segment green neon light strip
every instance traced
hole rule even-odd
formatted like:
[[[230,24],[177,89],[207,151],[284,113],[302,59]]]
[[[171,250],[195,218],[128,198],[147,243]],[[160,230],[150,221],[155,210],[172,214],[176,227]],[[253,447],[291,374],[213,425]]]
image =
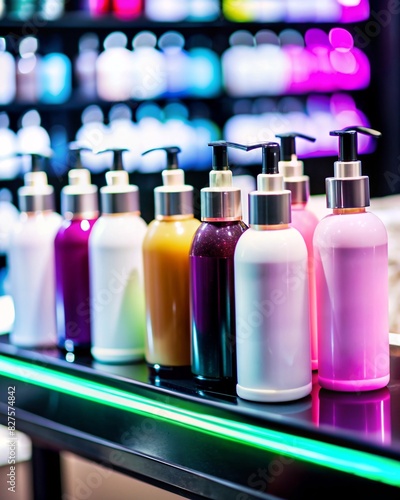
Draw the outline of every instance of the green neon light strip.
[[[277,453],[308,462],[390,485],[400,487],[400,462],[368,453],[285,433],[235,421],[183,409],[173,405],[156,401],[99,383],[83,379],[72,375],[60,373],[51,369],[8,358],[0,355],[0,375],[43,387],[112,407],[149,417],[155,418],[198,431]]]

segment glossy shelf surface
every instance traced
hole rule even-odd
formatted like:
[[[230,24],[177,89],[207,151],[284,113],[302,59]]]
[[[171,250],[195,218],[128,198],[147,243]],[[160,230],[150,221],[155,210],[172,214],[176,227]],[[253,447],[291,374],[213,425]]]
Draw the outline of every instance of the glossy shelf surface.
[[[398,497],[400,489],[400,347],[391,345],[391,380],[387,388],[367,393],[336,393],[320,389],[314,372],[312,395],[295,402],[282,404],[259,404],[242,400],[234,395],[199,388],[193,379],[162,379],[152,377],[145,363],[122,365],[107,365],[96,362],[88,355],[67,355],[56,349],[34,350],[21,349],[9,344],[7,334],[0,337],[0,385],[3,395],[9,385],[16,388],[17,426],[35,439],[60,449],[66,449],[124,472],[190,497],[250,499],[259,498],[313,498],[325,492],[339,493],[344,488],[352,486],[369,495],[383,495],[387,498]],[[4,403],[0,406],[1,422],[6,422],[6,408]]]

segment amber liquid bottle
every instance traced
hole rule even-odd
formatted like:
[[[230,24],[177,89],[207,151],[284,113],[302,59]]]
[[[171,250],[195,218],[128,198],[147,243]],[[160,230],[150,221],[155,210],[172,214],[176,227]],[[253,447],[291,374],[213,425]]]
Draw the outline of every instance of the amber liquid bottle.
[[[162,174],[164,185],[155,189],[155,218],[149,225],[143,244],[147,331],[145,356],[151,375],[158,375],[162,377],[176,377],[190,375],[190,301],[189,254],[194,234],[201,223],[193,216],[193,187],[185,184],[183,171],[177,167],[178,147],[163,148],[167,151],[168,165]]]

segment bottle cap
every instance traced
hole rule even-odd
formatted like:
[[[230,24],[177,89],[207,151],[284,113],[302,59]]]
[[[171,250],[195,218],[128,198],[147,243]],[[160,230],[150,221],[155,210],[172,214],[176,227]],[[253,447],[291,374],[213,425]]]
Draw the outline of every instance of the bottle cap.
[[[18,197],[19,207],[21,212],[55,211],[55,205],[54,188],[48,184],[48,180],[44,164],[45,160],[50,156],[50,151],[48,155],[34,153],[29,155],[31,159],[31,171],[24,175],[24,186],[18,189]]]
[[[284,180],[283,175],[279,173],[279,169],[280,149],[279,144],[272,142],[267,142],[248,146],[242,145],[234,145],[239,149],[249,151],[258,148],[262,148],[262,173],[258,174],[257,179],[257,190],[249,193],[249,225],[272,225],[289,224],[291,221],[291,192],[284,188]]]
[[[237,187],[233,186],[232,177],[232,172],[229,168],[227,150],[228,147],[236,147],[234,143],[223,141],[215,141],[207,144],[212,147],[212,169],[209,175],[209,187],[201,189],[201,221],[233,221],[242,219],[241,198],[241,190]]]
[[[113,152],[113,163],[110,171],[106,172],[106,186],[100,188],[101,203],[102,213],[106,214],[127,213],[140,213],[139,187],[130,183],[128,174],[124,168],[123,163],[123,151],[129,151],[125,148],[111,148],[98,153],[109,152]]]
[[[310,193],[310,189],[309,187],[310,181],[308,176],[304,175],[304,163],[298,159],[296,152],[296,138],[301,138],[315,143],[315,138],[304,134],[293,132],[277,134],[275,136],[281,139],[281,161],[279,161],[279,170],[282,174],[284,178],[284,187],[292,192],[292,204],[307,203]]]
[[[182,150],[176,146],[169,146],[167,147],[155,148],[145,151],[142,155],[155,151],[161,150],[166,152],[167,158],[166,168],[162,172],[163,185],[154,188],[155,215],[156,218],[168,216],[181,215],[193,215],[194,211],[193,206],[193,186],[185,184],[185,175],[183,170],[179,168],[178,159],[178,155]]]
[[[338,160],[334,164],[334,176],[326,179],[327,208],[358,208],[370,206],[369,177],[362,175],[362,164],[357,158],[357,134],[360,133],[377,138],[381,137],[381,133],[375,130],[369,128],[358,126],[352,126],[339,130],[331,131],[330,136],[339,136],[339,149]]]
[[[68,171],[68,185],[64,186],[61,191],[61,211],[64,217],[71,219],[77,217],[94,218],[98,216],[98,190],[97,186],[91,183],[91,175],[89,170],[82,168],[81,157],[80,153],[85,150],[90,150],[85,144],[74,142],[70,144],[70,152],[75,153],[75,159],[73,168]]]

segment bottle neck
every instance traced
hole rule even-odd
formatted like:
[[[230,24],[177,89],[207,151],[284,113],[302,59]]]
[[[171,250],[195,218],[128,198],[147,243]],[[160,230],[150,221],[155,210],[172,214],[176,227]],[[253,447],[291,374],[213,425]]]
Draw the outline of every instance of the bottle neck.
[[[307,205],[307,202],[303,202],[301,203],[294,203],[291,205],[291,209],[296,211],[300,211],[305,209]]]
[[[54,210],[43,210],[41,211],[22,211],[21,214],[21,218],[25,219],[34,218],[39,216],[42,217],[50,215],[54,213]]]
[[[250,224],[250,228],[251,228],[258,231],[272,231],[288,229],[290,228],[290,225],[288,224],[267,225],[264,225]]]
[[[359,207],[355,208],[337,208],[333,209],[333,214],[336,215],[355,214],[364,213],[366,212],[366,208],[364,207]]]
[[[194,218],[194,214],[179,214],[175,215],[168,215],[170,216],[164,215],[158,215],[156,216],[156,220],[160,221],[169,222],[173,222],[180,221],[189,220]]]
[[[108,213],[104,212],[100,215],[103,217],[112,218],[120,217],[137,216],[137,217],[141,215],[140,211],[136,211],[132,212],[120,212]]]
[[[79,212],[75,213],[69,212],[64,213],[64,219],[69,221],[74,220],[93,220],[98,218],[99,216],[99,212],[97,211],[88,211],[86,212]]]

